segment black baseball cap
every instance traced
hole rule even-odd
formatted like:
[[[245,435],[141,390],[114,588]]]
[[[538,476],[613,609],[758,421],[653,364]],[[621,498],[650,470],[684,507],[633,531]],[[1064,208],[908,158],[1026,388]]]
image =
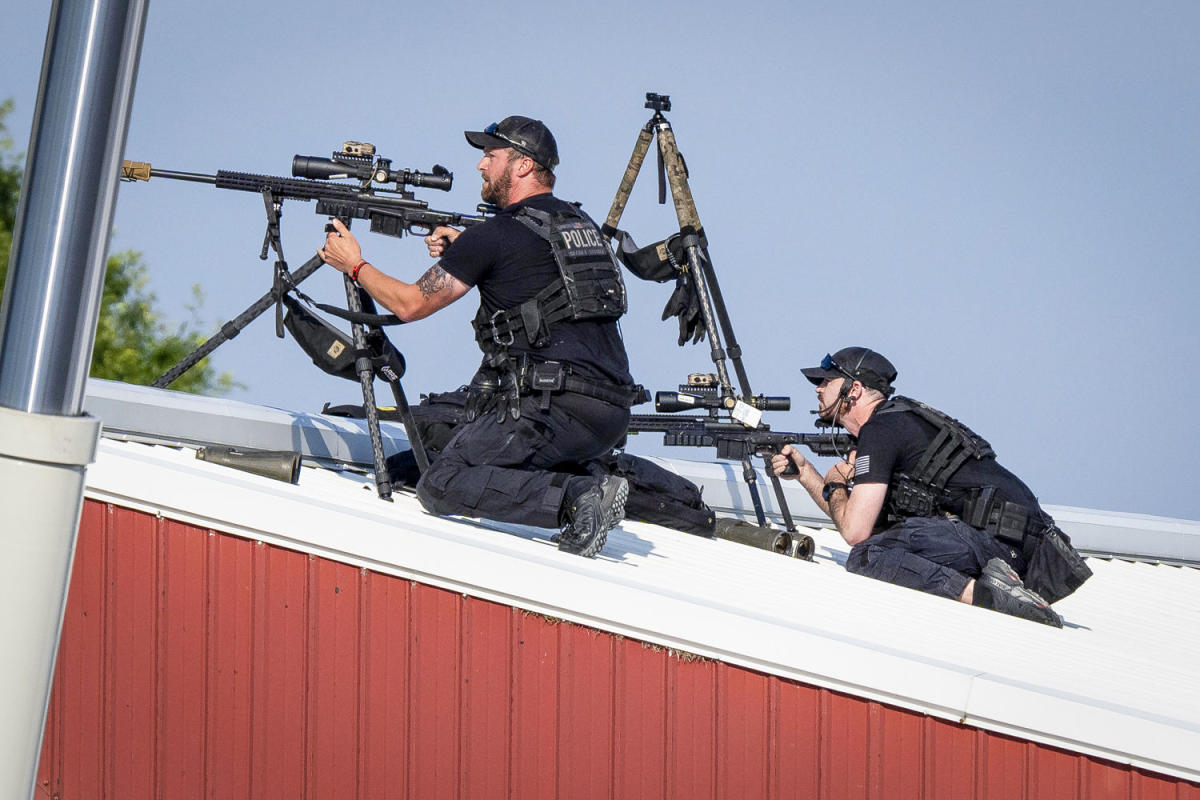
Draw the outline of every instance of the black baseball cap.
[[[510,116],[497,123],[490,124],[482,131],[465,131],[465,136],[469,144],[478,149],[510,147],[528,156],[551,172],[559,162],[556,142],[551,132],[541,121],[522,116]]]
[[[892,383],[897,377],[897,371],[890,361],[880,354],[868,348],[862,347],[846,347],[832,354],[826,354],[819,367],[805,368],[800,371],[815,386],[827,379],[846,378],[858,381],[864,385],[882,392],[886,395],[893,391]]]

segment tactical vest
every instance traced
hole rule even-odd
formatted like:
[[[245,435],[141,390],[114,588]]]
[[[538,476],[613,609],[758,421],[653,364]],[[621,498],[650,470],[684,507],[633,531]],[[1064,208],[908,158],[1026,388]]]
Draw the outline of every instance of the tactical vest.
[[[579,209],[549,213],[523,206],[514,217],[549,243],[560,275],[534,297],[518,306],[489,314],[481,307],[473,322],[477,341],[486,356],[495,357],[498,351],[506,351],[521,335],[530,348],[543,347],[549,340],[549,326],[564,321],[618,319],[627,309],[626,292],[619,266],[596,224]]]
[[[925,404],[903,396],[896,396],[874,413],[878,414],[905,411],[915,413],[938,430],[910,474],[901,473],[890,482],[889,512],[898,517],[933,516],[945,511],[953,499],[946,489],[948,481],[960,467],[970,459],[978,460],[994,458],[995,454],[988,442],[957,420]]]

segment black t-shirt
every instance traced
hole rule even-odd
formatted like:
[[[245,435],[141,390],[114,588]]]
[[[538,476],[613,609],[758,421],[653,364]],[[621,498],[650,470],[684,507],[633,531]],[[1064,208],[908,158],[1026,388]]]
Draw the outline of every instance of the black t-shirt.
[[[894,477],[901,473],[911,475],[937,432],[937,427],[914,412],[897,410],[881,413],[881,406],[862,427],[858,436],[854,483],[892,483]],[[947,488],[952,499],[946,511],[961,515],[965,490],[990,486],[996,487],[995,499],[1018,503],[1030,508],[1038,507],[1037,499],[1025,484],[1011,472],[999,464],[994,457],[980,459],[969,459],[948,479]]]
[[[507,207],[486,222],[466,229],[444,253],[439,263],[445,271],[465,284],[479,288],[480,307],[489,315],[498,310],[511,309],[532,298],[560,275],[550,245],[514,216],[522,206],[548,212],[568,211],[574,207],[546,192]],[[515,353],[529,352],[536,359],[570,364],[577,373],[620,385],[632,384],[627,355],[616,320],[561,321],[550,326],[550,341],[544,348],[530,349],[521,335],[508,349]]]

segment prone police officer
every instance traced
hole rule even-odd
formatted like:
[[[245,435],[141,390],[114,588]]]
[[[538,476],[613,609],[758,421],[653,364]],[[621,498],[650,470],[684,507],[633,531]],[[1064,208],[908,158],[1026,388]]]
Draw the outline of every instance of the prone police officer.
[[[481,302],[472,327],[485,359],[471,380],[465,421],[419,480],[416,494],[427,510],[440,515],[456,514],[558,529],[558,549],[592,558],[602,549],[608,532],[622,519],[629,486],[623,477],[572,474],[581,463],[608,454],[626,433],[630,406],[639,401],[642,388],[634,385],[617,322],[627,305],[620,271],[594,222],[576,206],[552,195],[559,158],[555,138],[540,120],[512,115],[479,131],[464,132],[469,144],[483,151],[477,167],[482,179],[481,198],[501,210],[485,222],[462,231],[449,227],[437,227],[425,240],[431,256],[439,260],[413,284],[386,275],[364,259],[358,242],[339,221],[318,252],[324,260],[357,281],[374,299],[406,322],[423,319],[478,287]]]
[[[842,426],[859,440],[850,461],[836,463],[824,476],[795,448],[788,446],[770,462],[773,473],[798,480],[832,520],[851,549],[846,565],[849,571],[1061,628],[1062,621],[1049,605],[1074,591],[1092,573],[1025,484],[997,462],[991,446],[962,423],[922,403],[892,393],[897,371],[888,359],[865,347],[848,347],[825,357],[819,366],[801,370],[816,387],[821,419]],[[790,463],[799,471],[794,475],[782,475]]]

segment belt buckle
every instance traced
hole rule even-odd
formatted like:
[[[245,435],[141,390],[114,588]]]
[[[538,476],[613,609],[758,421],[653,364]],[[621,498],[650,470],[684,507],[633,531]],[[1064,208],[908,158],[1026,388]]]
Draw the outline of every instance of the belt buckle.
[[[502,308],[493,313],[490,319],[491,329],[491,334],[493,342],[503,347],[511,346],[515,340],[515,335],[511,329],[507,330],[508,337],[506,341],[500,338],[500,332],[497,327],[496,322],[497,318],[505,312]]]

